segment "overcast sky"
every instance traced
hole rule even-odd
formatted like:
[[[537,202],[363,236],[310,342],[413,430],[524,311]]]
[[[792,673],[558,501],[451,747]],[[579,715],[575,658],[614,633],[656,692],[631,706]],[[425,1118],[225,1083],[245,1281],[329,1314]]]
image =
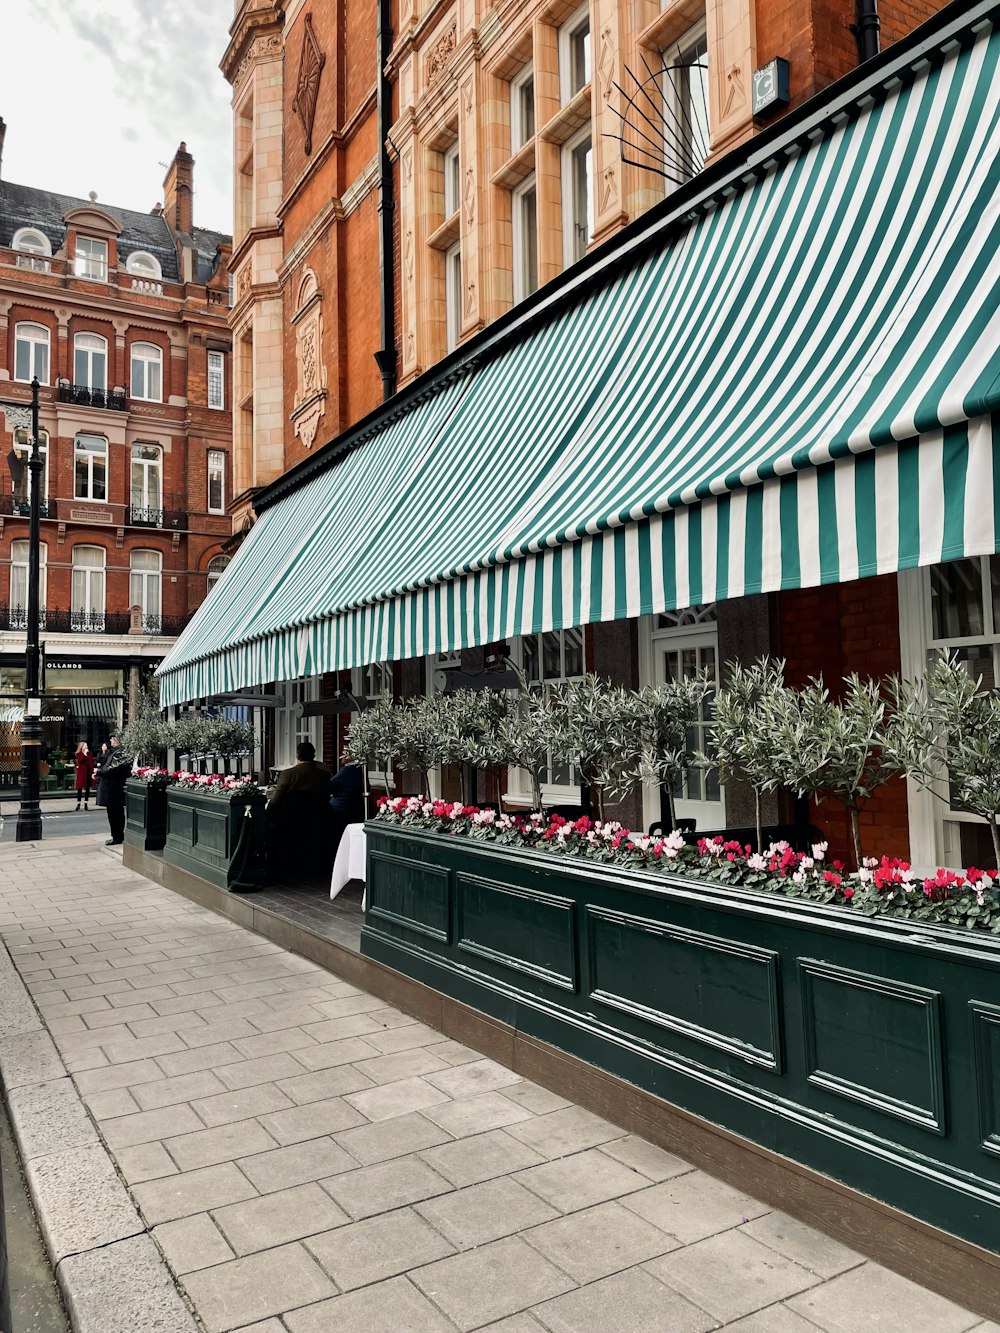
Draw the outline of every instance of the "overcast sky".
[[[161,200],[164,172],[182,139],[194,157],[195,224],[229,233],[232,223],[230,88],[218,68],[234,13],[234,0],[21,0],[4,13],[6,31],[0,83],[0,114],[8,125],[1,169],[4,179],[86,199],[92,189],[104,203],[146,211]]]

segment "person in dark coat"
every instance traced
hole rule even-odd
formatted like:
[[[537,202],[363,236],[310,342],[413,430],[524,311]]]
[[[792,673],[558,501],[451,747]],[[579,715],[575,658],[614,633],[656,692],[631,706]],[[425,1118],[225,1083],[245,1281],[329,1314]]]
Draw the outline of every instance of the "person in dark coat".
[[[357,763],[346,763],[329,781],[329,802],[332,813],[330,831],[331,851],[334,858],[346,827],[352,823],[363,822],[365,817],[363,776],[361,765]]]
[[[322,872],[325,861],[325,816],[330,769],[316,760],[314,746],[308,742],[300,742],[296,749],[297,764],[281,772],[267,807],[267,835],[268,874],[272,881],[287,878],[309,878]]]
[[[118,737],[111,737],[107,751],[102,755],[96,770],[97,784],[96,805],[107,810],[111,835],[105,846],[120,845],[124,840],[125,814],[125,783],[132,769],[132,756],[122,747]]]

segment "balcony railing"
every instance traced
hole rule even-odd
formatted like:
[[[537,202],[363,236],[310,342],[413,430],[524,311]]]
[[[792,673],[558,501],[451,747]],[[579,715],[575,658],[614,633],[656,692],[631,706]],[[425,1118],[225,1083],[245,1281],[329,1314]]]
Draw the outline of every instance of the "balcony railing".
[[[127,397],[124,391],[117,389],[110,390],[72,384],[61,380],[57,387],[57,401],[118,411],[127,411]]]
[[[188,514],[186,508],[186,497],[182,494],[169,494],[164,496],[162,506],[138,504],[133,503],[128,506],[126,517],[127,525],[186,531],[188,524]]]
[[[133,277],[131,280],[131,289],[132,291],[161,296],[163,295],[163,287],[161,282],[150,279]]]
[[[30,504],[28,500],[17,497],[11,494],[0,494],[0,515],[11,516],[30,517]],[[41,499],[39,509],[41,518],[51,518],[55,516],[55,502],[45,499]]]
[[[66,633],[128,635],[132,627],[132,618],[129,612],[121,612],[48,609],[40,612],[40,628],[50,633]],[[142,634],[152,636],[177,637],[191,618],[187,615],[179,616],[143,615],[140,622]],[[27,627],[27,611],[25,607],[0,604],[0,631],[24,632]]]
[[[15,264],[17,268],[46,273],[50,271],[50,259],[26,253],[18,253],[15,260]]]
[[[139,505],[129,505],[127,523],[133,526],[156,527],[162,527],[164,513],[163,509]]]

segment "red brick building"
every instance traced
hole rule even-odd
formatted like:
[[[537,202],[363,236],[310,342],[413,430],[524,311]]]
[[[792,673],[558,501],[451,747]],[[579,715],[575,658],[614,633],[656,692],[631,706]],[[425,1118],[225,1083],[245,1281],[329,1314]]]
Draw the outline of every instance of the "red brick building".
[[[46,464],[41,505],[47,751],[71,748],[81,738],[94,744],[127,713],[141,679],[161,658],[227,563],[223,547],[232,529],[226,511],[231,492],[231,401],[229,312],[229,237],[193,225],[193,159],[182,142],[165,177],[163,203],[144,213],[8,182],[2,178],[3,124],[0,120],[0,452],[5,456],[0,484],[0,696],[0,782],[12,782],[19,768],[16,721],[23,693],[28,517],[27,455],[31,429],[25,430],[33,376],[40,381],[40,426]]]

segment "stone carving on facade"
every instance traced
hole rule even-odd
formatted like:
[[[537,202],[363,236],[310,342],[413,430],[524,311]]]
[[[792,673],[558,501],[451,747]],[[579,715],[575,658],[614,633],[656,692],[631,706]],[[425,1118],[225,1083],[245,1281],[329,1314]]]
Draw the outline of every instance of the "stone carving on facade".
[[[240,271],[237,286],[237,299],[242,300],[250,291],[252,279],[251,266],[248,262]]]
[[[304,133],[304,150],[307,156],[311,153],[313,124],[315,116],[320,78],[325,61],[325,55],[320,47],[312,25],[311,13],[304,18],[303,33],[298,74],[292,109],[302,122]]]
[[[271,56],[275,56],[281,53],[282,43],[281,34],[273,33],[255,39],[246,52],[237,67],[232,80],[233,88],[237,88],[250,68],[257,60]]]
[[[613,165],[605,168],[603,172],[603,187],[600,207],[602,212],[607,210],[618,200],[618,191],[615,168]]]
[[[466,169],[465,178],[464,197],[466,221],[467,227],[471,228],[474,224],[476,211],[476,181],[474,168],[470,166]]]
[[[606,26],[601,33],[600,53],[598,63],[598,71],[604,102],[610,101],[614,87],[614,78],[616,65],[614,36],[610,26]]]
[[[427,82],[433,81],[442,71],[455,50],[457,42],[457,25],[453,22],[450,27],[442,33],[432,47],[427,59]]]
[[[408,283],[412,283],[414,275],[414,250],[413,231],[412,226],[407,228],[404,252],[405,274]]]
[[[306,268],[299,283],[295,312],[291,319],[295,329],[297,378],[293,409],[291,415],[295,433],[308,450],[314,443],[321,418],[325,415],[327,392],[327,373],[322,358],[323,334],[322,311],[322,296],[314,270]]]
[[[734,64],[727,72],[726,76],[727,84],[727,91],[723,109],[724,118],[728,117],[738,104],[746,101],[746,91],[744,87],[742,72],[739,65]]]

